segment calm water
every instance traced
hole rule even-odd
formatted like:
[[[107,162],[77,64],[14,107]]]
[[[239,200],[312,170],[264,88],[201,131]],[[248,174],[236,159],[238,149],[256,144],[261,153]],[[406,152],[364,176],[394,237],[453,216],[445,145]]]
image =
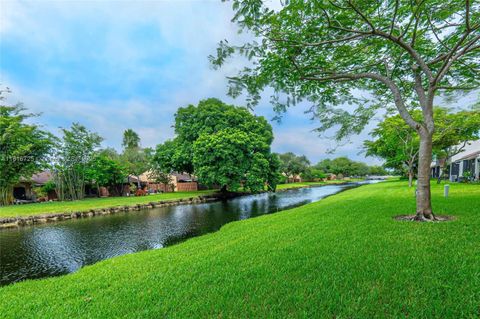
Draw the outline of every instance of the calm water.
[[[73,272],[84,266],[112,257],[144,250],[161,248],[188,238],[215,231],[227,223],[271,213],[316,201],[357,185],[333,185],[274,193],[269,193],[247,196],[221,202],[158,208],[85,219],[71,220],[50,224],[11,229],[0,230],[0,286],[25,279],[59,275]]]

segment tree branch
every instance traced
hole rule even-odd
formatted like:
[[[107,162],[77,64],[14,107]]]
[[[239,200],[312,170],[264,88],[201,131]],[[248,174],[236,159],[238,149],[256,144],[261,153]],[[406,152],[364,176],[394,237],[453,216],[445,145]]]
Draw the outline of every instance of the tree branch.
[[[389,78],[379,74],[366,72],[368,73],[362,73],[350,74],[352,73],[338,74],[332,73],[332,75],[322,77],[306,76],[302,76],[301,79],[306,80],[310,80],[323,82],[332,80],[343,81],[348,81],[362,79],[371,79],[379,81],[386,85],[390,90],[394,97],[394,101],[400,115],[410,127],[416,130],[420,129],[421,125],[412,118],[406,107],[401,94],[400,90],[396,84]]]

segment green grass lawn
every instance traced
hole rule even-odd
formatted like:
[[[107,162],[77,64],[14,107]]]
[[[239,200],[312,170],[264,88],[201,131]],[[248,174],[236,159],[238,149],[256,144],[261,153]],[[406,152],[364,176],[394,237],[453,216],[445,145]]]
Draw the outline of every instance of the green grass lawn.
[[[434,210],[439,213],[456,215],[456,221],[440,223],[419,223],[393,221],[392,216],[414,212],[414,195],[404,182],[386,182],[356,188],[308,205],[279,213],[228,224],[218,232],[195,238],[171,247],[127,255],[103,261],[66,276],[14,284],[0,289],[0,318],[187,318],[225,317],[238,318],[478,318],[480,314],[480,185],[451,184],[450,198],[442,198],[443,185],[433,184]]]
[[[174,200],[184,198],[194,197],[213,193],[215,191],[209,190],[205,191],[180,192],[156,194],[152,195],[144,196],[96,198],[90,198],[78,201],[50,202],[38,203],[0,207],[0,218],[5,217],[11,217],[37,215],[43,214],[82,211],[93,209],[98,209],[110,207],[130,205],[141,204],[158,201],[167,200]]]

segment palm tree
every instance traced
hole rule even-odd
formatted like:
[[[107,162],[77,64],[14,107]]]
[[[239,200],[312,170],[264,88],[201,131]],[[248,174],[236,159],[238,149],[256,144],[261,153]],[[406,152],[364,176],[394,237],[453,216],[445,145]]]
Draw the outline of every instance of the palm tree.
[[[130,149],[139,148],[140,144],[140,138],[138,134],[133,130],[132,129],[128,129],[124,131],[123,138],[122,146],[126,149]]]

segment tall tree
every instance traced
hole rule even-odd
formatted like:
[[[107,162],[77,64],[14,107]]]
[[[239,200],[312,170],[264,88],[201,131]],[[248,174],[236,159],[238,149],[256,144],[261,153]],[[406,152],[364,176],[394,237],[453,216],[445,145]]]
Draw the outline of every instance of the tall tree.
[[[123,139],[122,146],[126,149],[130,149],[139,148],[140,146],[140,138],[138,134],[133,130],[132,129],[128,129],[124,131],[123,135]]]
[[[277,178],[278,158],[270,153],[270,146],[273,140],[272,126],[262,117],[255,116],[247,109],[226,104],[216,99],[207,99],[199,102],[198,106],[191,105],[183,108],[179,108],[175,117],[175,139],[157,146],[154,158],[158,168],[166,172],[177,171],[195,173],[203,183],[220,185],[223,190],[235,191],[242,185],[253,192],[264,188],[266,183],[272,190],[276,188]]]
[[[28,124],[24,121],[35,115],[25,113],[25,108],[20,104],[13,106],[8,106],[0,105],[0,206],[13,203],[13,187],[23,178],[27,179],[43,167],[50,153],[53,143],[53,136],[42,130],[36,125]],[[0,92],[0,101],[3,101],[2,92]]]
[[[372,141],[368,140],[364,142],[364,146],[367,156],[373,156],[381,158],[385,160],[385,167],[406,171],[409,181],[409,187],[412,187],[415,170],[419,152],[420,140],[416,131],[406,124],[400,116],[396,116],[388,117],[383,121],[379,123],[377,127],[372,131],[371,136],[375,139]]]
[[[437,181],[439,183],[446,172],[447,166],[452,157],[462,152],[470,141],[480,139],[480,110],[467,110],[455,113],[450,113],[448,109],[440,108],[436,108],[434,114],[436,121],[436,131],[433,137],[434,153],[439,161],[440,167],[440,172]]]
[[[77,123],[73,123],[70,129],[62,128],[63,139],[58,143],[56,151],[56,156],[54,168],[54,177],[58,195],[60,200],[76,200],[83,199],[85,195],[85,186],[88,180],[87,174],[89,166],[95,155],[95,152],[103,139],[96,133],[90,131],[84,126]]]
[[[435,220],[431,204],[430,181],[430,165],[432,158],[432,139],[435,128],[433,113],[433,99],[447,92],[473,90],[480,86],[479,68],[480,50],[480,3],[468,0],[456,1],[425,0],[421,1],[399,0],[375,1],[368,0],[316,1],[290,0],[278,10],[273,10],[258,0],[233,0],[234,18],[240,28],[250,31],[255,37],[255,41],[237,46],[225,41],[220,42],[216,57],[210,57],[214,67],[224,64],[227,58],[236,53],[242,54],[251,60],[250,64],[236,76],[229,77],[231,85],[229,91],[232,96],[237,96],[245,89],[253,103],[258,101],[264,88],[271,87],[275,90],[274,101],[277,109],[283,110],[292,102],[306,98],[315,106],[311,109],[322,125],[317,130],[322,131],[340,125],[336,138],[341,139],[352,133],[359,133],[370,120],[377,109],[382,107],[390,110],[395,109],[406,123],[420,135],[418,173],[418,192],[416,198],[416,220]],[[415,121],[410,111],[418,107],[422,113],[422,118]],[[357,105],[353,112],[339,106],[346,104]],[[359,89],[369,93],[368,100],[358,93]],[[283,103],[280,92],[287,96]]]
[[[420,138],[417,132],[407,125],[399,115],[386,118],[375,128],[371,134],[374,140],[364,142],[364,147],[367,151],[367,155],[380,157],[386,161],[385,166],[394,169],[401,169],[405,166],[409,179],[409,186],[412,186],[412,180],[415,174],[415,165],[417,161],[420,150]],[[434,108],[434,117],[436,124],[436,128],[433,138],[433,150],[438,159],[441,159],[440,163],[443,171],[451,157],[463,151],[468,142],[478,138],[480,133],[480,111],[464,111],[453,113],[447,108]],[[414,110],[411,115],[416,119],[421,118],[422,114],[419,110]]]
[[[281,167],[282,173],[284,173],[286,177],[288,183],[288,179],[307,172],[311,163],[305,155],[298,156],[291,152],[288,152],[283,154],[278,154],[281,162]]]
[[[86,170],[86,180],[97,187],[99,197],[100,195],[100,187],[105,187],[113,189],[115,193],[121,195],[122,191],[121,189],[128,175],[127,170],[119,160],[118,155],[112,158],[112,151],[107,149],[95,153]]]

